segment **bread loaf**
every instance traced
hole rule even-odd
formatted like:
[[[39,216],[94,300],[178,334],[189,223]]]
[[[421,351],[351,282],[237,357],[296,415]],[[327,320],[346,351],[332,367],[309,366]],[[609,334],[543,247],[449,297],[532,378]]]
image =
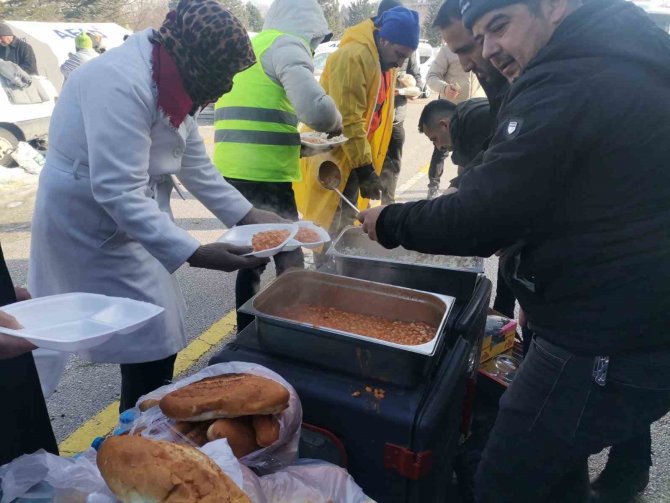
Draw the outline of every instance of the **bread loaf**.
[[[153,407],[159,405],[159,400],[153,399],[147,399],[142,402],[138,405],[139,411],[144,412]]]
[[[200,447],[204,445],[208,442],[207,433],[209,427],[212,421],[206,421],[208,422],[196,423],[195,427],[185,436],[196,445]]]
[[[110,437],[104,441],[97,455],[97,464],[104,479],[113,493],[123,502],[148,501],[166,503],[252,503],[242,491],[209,457],[192,447],[153,440],[142,437],[126,437]]]
[[[271,445],[279,439],[280,429],[279,422],[275,416],[271,415],[257,415],[252,418],[253,429],[254,427],[256,441],[259,446],[263,447],[267,447]]]
[[[250,374],[227,374],[204,379],[173,391],[161,399],[159,406],[165,415],[179,421],[199,421],[261,414],[259,415],[279,413],[288,407],[289,393],[282,385],[270,379]]]
[[[207,440],[212,441],[223,438],[226,438],[233,453],[237,458],[241,458],[261,448],[256,441],[256,435],[249,417],[242,417],[238,418],[231,418],[219,419],[213,422],[207,431]]]
[[[186,422],[182,421],[178,421],[171,427],[176,431],[182,435],[186,436],[190,431],[201,423]]]

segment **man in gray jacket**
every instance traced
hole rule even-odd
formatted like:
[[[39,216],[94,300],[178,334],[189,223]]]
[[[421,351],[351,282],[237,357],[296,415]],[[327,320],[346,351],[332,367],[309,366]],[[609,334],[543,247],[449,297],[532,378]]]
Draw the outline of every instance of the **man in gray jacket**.
[[[235,77],[232,91],[219,99],[216,105],[214,162],[220,173],[250,201],[257,207],[272,211],[289,220],[299,220],[292,183],[300,179],[300,138],[297,126],[300,121],[316,131],[338,134],[342,131],[342,118],[334,102],[314,78],[312,56],[316,47],[330,36],[327,22],[317,0],[275,0],[268,11],[263,31],[256,36],[252,43],[257,63]],[[238,272],[236,283],[236,304],[238,308],[259,290],[263,267]],[[299,248],[273,257],[278,275],[289,267],[303,267],[303,253]],[[252,316],[238,313],[238,331],[253,320]]]

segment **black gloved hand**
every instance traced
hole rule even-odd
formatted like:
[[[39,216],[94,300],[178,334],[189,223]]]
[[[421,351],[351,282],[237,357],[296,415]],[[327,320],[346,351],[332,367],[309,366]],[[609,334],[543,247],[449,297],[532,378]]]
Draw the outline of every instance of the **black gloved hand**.
[[[242,256],[253,251],[252,247],[237,246],[231,244],[218,242],[200,246],[192,256],[188,260],[189,266],[194,267],[230,272],[240,269],[255,268],[267,264],[270,259],[251,256]]]
[[[372,165],[367,165],[355,169],[359,182],[359,188],[361,196],[368,199],[375,200],[381,199],[382,183],[378,175],[376,174]]]

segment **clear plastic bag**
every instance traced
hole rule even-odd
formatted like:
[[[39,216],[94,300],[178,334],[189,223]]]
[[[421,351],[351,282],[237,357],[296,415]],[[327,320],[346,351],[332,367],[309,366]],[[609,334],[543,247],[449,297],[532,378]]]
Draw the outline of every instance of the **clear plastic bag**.
[[[24,455],[1,467],[0,472],[2,495],[1,503],[8,503],[20,498],[56,502],[114,503],[117,501],[109,490],[97,467],[95,460],[97,454],[92,448],[74,458],[64,458],[46,452],[42,450],[29,455]]]
[[[1,496],[0,503],[10,503],[17,499],[58,503],[114,503],[118,501],[108,488],[96,464],[97,451],[90,449],[73,458],[66,458],[53,455],[42,450],[33,454],[21,456],[8,464],[0,467],[0,481]],[[245,481],[240,464],[233,454],[225,438],[210,443],[199,449],[214,461],[240,488],[244,490]],[[253,503],[266,503],[263,498],[257,501],[252,499]]]
[[[344,468],[322,461],[302,459],[296,464],[285,468],[273,474],[260,477],[259,482],[267,503],[291,503],[295,502],[326,503],[375,503],[372,499],[366,496],[363,491],[356,483],[351,475]]]
[[[243,477],[243,490],[245,493],[253,503],[268,503],[260,483],[260,477],[257,475],[250,469],[245,466],[240,464]]]
[[[208,377],[234,373],[244,373],[256,375],[270,379],[279,383],[290,392],[289,407],[277,416],[280,427],[279,439],[271,446],[257,450],[240,459],[241,463],[254,469],[257,473],[264,474],[273,473],[295,462],[297,458],[302,418],[302,410],[299,398],[293,387],[278,374],[260,365],[242,362],[228,362],[207,367],[199,372],[169,385],[164,386],[140,398],[137,403],[138,405],[146,400],[159,400],[164,396],[175,390]],[[184,443],[190,443],[187,439],[172,428],[174,422],[163,415],[158,407],[154,407],[140,414],[133,425],[132,433],[140,432],[141,436],[162,440],[179,440]]]
[[[39,174],[45,165],[45,159],[43,155],[26,142],[19,142],[15,151],[11,153],[11,156],[18,165],[28,173],[35,175]]]

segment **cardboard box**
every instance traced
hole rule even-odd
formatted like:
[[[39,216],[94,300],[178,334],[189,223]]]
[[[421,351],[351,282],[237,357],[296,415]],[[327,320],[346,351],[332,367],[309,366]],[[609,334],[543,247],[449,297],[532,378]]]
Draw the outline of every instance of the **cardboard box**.
[[[516,335],[517,322],[514,320],[509,320],[509,322],[486,332],[484,336],[480,359],[480,363],[486,362],[496,356],[514,347],[514,343]],[[505,318],[506,317],[489,308],[489,316],[493,316]]]

